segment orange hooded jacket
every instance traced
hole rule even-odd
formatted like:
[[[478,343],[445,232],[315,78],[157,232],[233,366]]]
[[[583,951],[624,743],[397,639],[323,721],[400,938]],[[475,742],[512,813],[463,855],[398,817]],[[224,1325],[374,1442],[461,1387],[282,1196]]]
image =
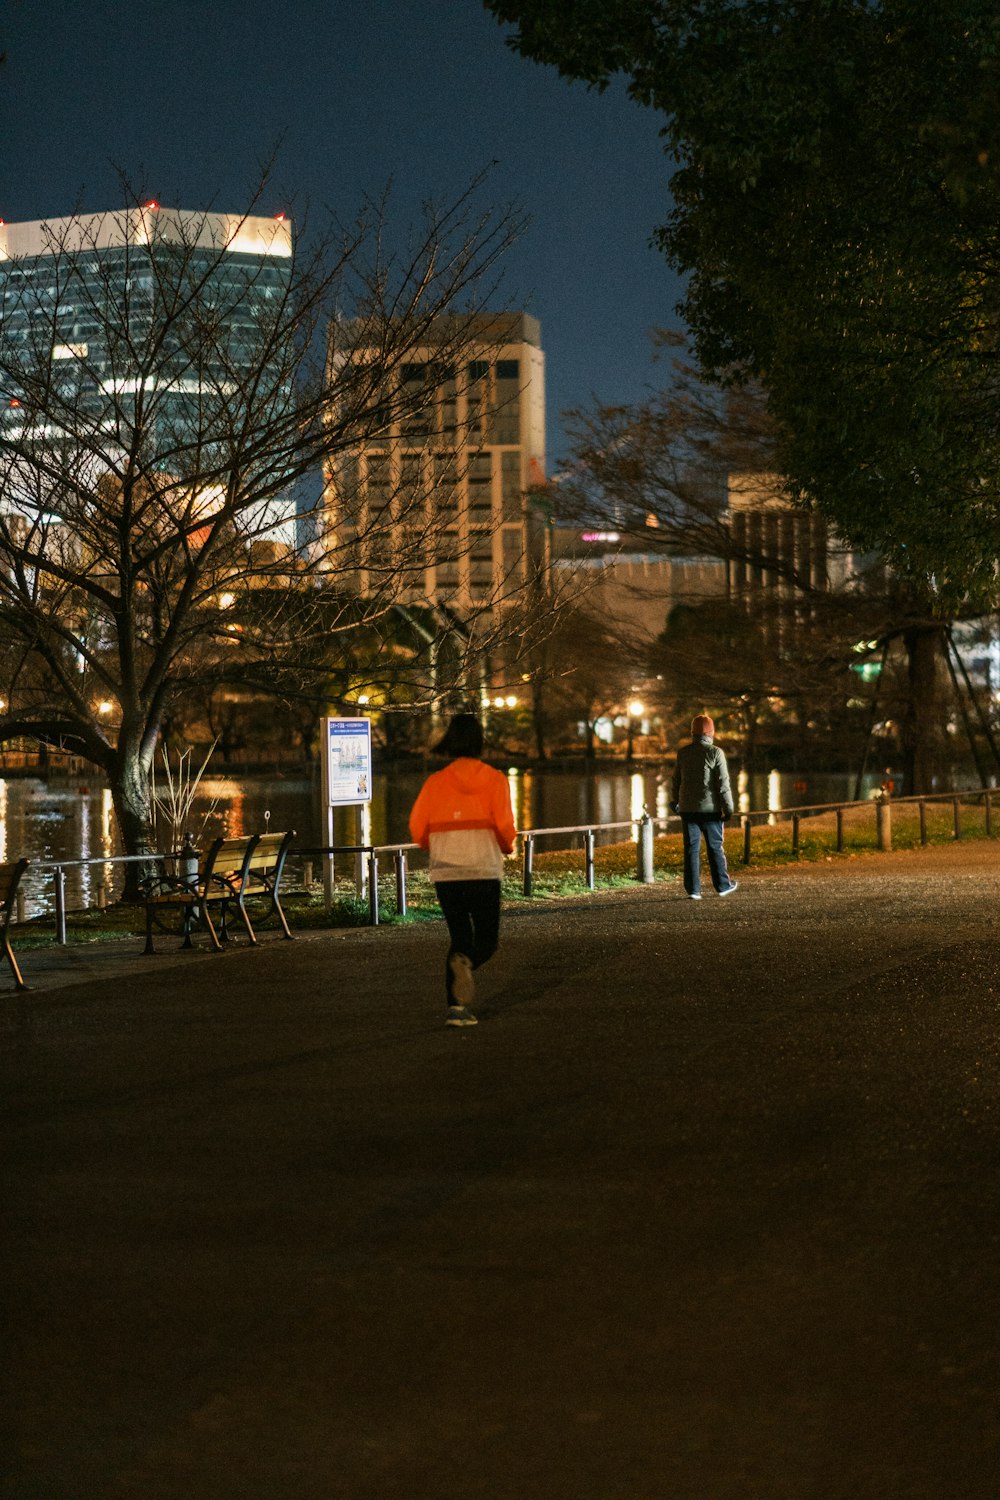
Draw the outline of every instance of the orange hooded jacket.
[[[410,814],[411,839],[430,853],[430,877],[433,882],[456,880],[502,879],[504,854],[512,853],[516,835],[507,780],[502,773],[474,758],[459,758],[426,779]]]

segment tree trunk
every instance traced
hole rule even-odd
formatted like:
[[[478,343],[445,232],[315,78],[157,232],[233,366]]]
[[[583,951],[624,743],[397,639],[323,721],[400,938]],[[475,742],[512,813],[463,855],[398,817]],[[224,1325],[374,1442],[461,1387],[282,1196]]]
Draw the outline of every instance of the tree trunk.
[[[941,626],[920,626],[903,632],[903,642],[907,655],[907,696],[902,727],[904,762],[905,792],[911,795],[933,792],[944,773],[945,704],[942,689],[944,663],[944,634]]]
[[[757,770],[757,721],[756,714],[748,707],[744,712],[744,724],[745,728],[744,741],[744,767],[748,776],[755,774]]]
[[[109,782],[124,853],[131,856],[151,854],[154,850],[153,808],[150,788],[148,763],[138,746],[122,737],[109,774]],[[126,865],[124,896],[126,900],[139,899],[141,878],[156,872],[156,862],[137,860]]]
[[[544,686],[540,683],[532,682],[532,716],[536,758],[540,761],[546,761],[548,757],[547,737],[546,733],[547,725],[547,718]]]

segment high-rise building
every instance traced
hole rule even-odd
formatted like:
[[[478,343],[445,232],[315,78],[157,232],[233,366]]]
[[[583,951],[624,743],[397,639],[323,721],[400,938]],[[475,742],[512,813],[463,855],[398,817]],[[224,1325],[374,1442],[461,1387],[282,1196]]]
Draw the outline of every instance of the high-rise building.
[[[95,401],[121,393],[126,382],[158,380],[177,413],[195,413],[194,401],[206,380],[220,381],[240,370],[256,353],[260,309],[287,286],[292,254],[291,224],[286,220],[170,209],[151,203],[140,207],[105,213],[0,225],[0,287],[3,339],[35,355],[46,355],[68,375],[83,370],[93,383]],[[157,371],[139,371],[144,359],[156,357],[145,341],[158,316],[157,296],[188,293],[200,284],[200,304],[218,307],[216,361],[202,369],[178,340],[184,317],[178,315],[173,340],[160,349]],[[180,257],[184,260],[182,279],[169,273]]]
[[[0,331],[3,377],[1,420],[8,432],[30,418],[32,382],[46,379],[67,414],[63,428],[52,418],[53,401],[32,441],[84,448],[88,421],[92,423],[92,463],[113,472],[133,447],[146,472],[161,470],[182,482],[233,445],[234,393],[248,374],[262,387],[271,381],[276,402],[289,387],[281,352],[263,353],[270,316],[290,282],[293,232],[287,219],[172,209],[150,204],[104,213],[0,225]],[[291,533],[290,503],[274,505],[276,521]]]
[[[480,315],[466,322],[449,316],[437,321],[424,346],[415,348],[396,376],[407,414],[340,455],[327,471],[325,499],[328,522],[339,545],[352,550],[357,562],[355,581],[360,593],[372,594],[390,569],[405,571],[405,600],[444,605],[461,614],[492,605],[500,609],[546,560],[547,538],[530,493],[545,477],[544,357],[538,320],[524,313]],[[344,340],[333,334],[334,361],[341,341],[351,348],[348,357],[364,365],[365,349],[352,343],[351,325],[344,325]]]

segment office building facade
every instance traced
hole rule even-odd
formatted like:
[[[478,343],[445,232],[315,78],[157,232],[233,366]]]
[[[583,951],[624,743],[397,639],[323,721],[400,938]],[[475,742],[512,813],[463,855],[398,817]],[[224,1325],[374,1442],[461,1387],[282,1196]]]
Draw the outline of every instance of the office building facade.
[[[3,342],[4,391],[0,419],[10,434],[31,421],[31,383],[46,373],[65,408],[65,431],[53,423],[50,403],[45,427],[34,431],[32,440],[66,448],[92,423],[93,466],[116,470],[131,446],[147,471],[161,470],[181,480],[201,462],[208,468],[231,440],[233,394],[246,374],[261,374],[261,331],[288,286],[292,262],[292,230],[287,220],[170,209],[151,203],[119,211],[0,225],[0,338]],[[279,401],[285,374],[277,362],[270,373]],[[284,504],[277,504],[274,521],[288,529]]]
[[[479,315],[458,329],[458,319],[440,319],[440,341],[432,334],[395,374],[405,415],[338,456],[326,474],[325,511],[333,547],[350,550],[355,559],[354,584],[362,596],[375,594],[390,571],[404,572],[403,600],[445,606],[462,616],[487,608],[502,609],[547,561],[547,532],[532,501],[532,490],[545,481],[544,359],[539,321],[526,314]],[[350,357],[363,362],[366,350],[352,345]]]

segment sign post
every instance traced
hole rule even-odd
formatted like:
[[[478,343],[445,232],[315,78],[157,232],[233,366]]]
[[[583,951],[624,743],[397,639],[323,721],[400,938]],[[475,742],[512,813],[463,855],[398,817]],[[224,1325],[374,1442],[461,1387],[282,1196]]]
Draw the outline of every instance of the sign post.
[[[357,824],[360,842],[364,829],[364,815],[372,796],[371,720],[366,718],[344,718],[322,717],[321,722],[321,755],[322,789],[325,823],[325,841],[328,848],[334,845],[334,811],[336,807],[355,806],[359,809]],[[324,859],[324,892],[326,911],[331,910],[334,887],[334,856],[330,852]],[[363,858],[358,857],[358,869],[363,869]]]

